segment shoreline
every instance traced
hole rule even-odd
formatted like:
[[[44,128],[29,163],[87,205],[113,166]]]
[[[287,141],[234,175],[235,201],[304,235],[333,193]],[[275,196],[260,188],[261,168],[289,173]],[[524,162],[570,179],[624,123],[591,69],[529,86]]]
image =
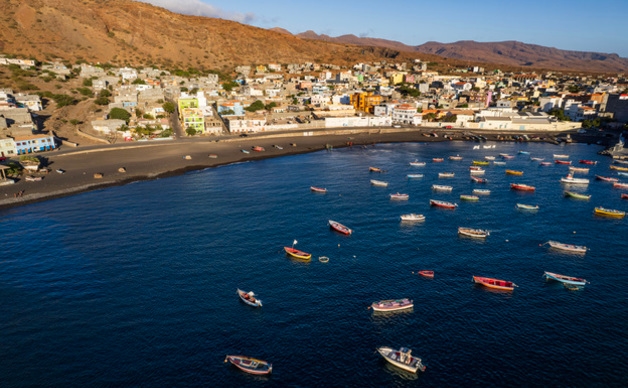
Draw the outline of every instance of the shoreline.
[[[442,137],[425,137],[424,131],[382,132],[371,133],[372,129],[365,129],[358,131],[349,131],[338,134],[324,134],[309,136],[292,133],[220,139],[174,140],[148,144],[127,143],[111,146],[99,146],[82,149],[67,149],[37,154],[44,161],[44,165],[51,171],[46,174],[33,174],[44,178],[40,182],[26,182],[23,176],[14,184],[0,186],[0,210],[8,209],[114,186],[121,186],[134,182],[158,179],[182,175],[188,172],[238,163],[325,150],[327,145],[337,148],[348,147],[350,141],[355,147],[383,143],[429,142],[450,141]],[[489,141],[513,141],[496,139],[505,133],[492,133],[487,136]],[[266,149],[262,152],[252,151],[252,146],[260,146]],[[531,133],[527,135],[555,136],[555,134],[543,134]],[[64,174],[56,173],[57,168],[65,170]],[[453,141],[471,141],[455,137]],[[102,174],[102,178],[96,179],[93,174]],[[272,147],[279,144],[283,149]],[[210,159],[211,153],[218,156]],[[119,168],[124,168],[126,172],[120,172]],[[242,153],[243,148],[250,153]],[[22,196],[16,196],[22,190]]]

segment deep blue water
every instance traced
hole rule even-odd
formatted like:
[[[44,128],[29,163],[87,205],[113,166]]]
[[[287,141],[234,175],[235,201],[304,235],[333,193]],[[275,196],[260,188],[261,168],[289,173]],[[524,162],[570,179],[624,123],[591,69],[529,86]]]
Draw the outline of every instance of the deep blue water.
[[[384,144],[285,157],[221,167],[175,177],[95,191],[0,212],[0,385],[4,387],[39,386],[85,387],[136,386],[159,387],[190,386],[244,387],[249,386],[333,387],[432,386],[544,386],[603,387],[628,385],[627,221],[594,217],[594,206],[628,210],[628,204],[610,184],[594,180],[594,173],[611,176],[610,159],[596,155],[597,146],[497,143],[495,149],[472,150],[475,143],[434,143]],[[560,181],[568,166],[541,167],[518,149],[553,161],[552,153],[568,153],[576,165],[579,158],[600,160],[587,176],[592,183],[578,190],[593,194],[590,202],[565,199]],[[427,364],[426,372],[416,376],[394,369],[374,351],[379,346],[408,347]],[[226,354],[245,354],[273,362],[271,377],[253,377],[223,362]],[[518,155],[505,166],[486,166],[487,186],[470,182],[468,168],[472,160],[500,153]],[[412,312],[376,316],[367,308],[374,300],[410,297],[416,302]],[[562,285],[542,279],[543,270],[585,278],[591,282],[581,291],[567,291]],[[473,274],[510,280],[520,286],[512,292],[494,292],[471,283]],[[585,256],[564,254],[539,245],[550,239],[590,247]],[[457,237],[458,225],[488,229],[492,234],[485,242]],[[287,258],[281,248],[298,239],[297,248],[314,253],[309,264]],[[238,301],[237,287],[255,291],[265,305],[257,310]],[[476,187],[493,191],[476,203],[460,202],[458,197]],[[349,238],[328,230],[327,219],[337,220],[355,230]],[[429,198],[452,200],[460,205],[455,211],[430,208]],[[427,215],[424,223],[401,224],[398,216],[412,212]],[[508,189],[511,181],[536,185],[536,193],[517,193]],[[435,183],[454,185],[452,194],[433,193],[430,188]],[[541,205],[538,213],[516,211],[516,202]],[[461,154],[465,160],[432,163],[430,158]],[[388,195],[397,191],[410,194],[409,201],[391,202]],[[432,281],[411,273],[420,269],[436,270]],[[372,187],[368,179],[388,180],[389,188]],[[525,171],[522,177],[505,176],[506,167]],[[328,194],[312,194],[310,185],[327,187]],[[437,179],[437,172],[456,172],[454,179]],[[413,159],[428,161],[426,168],[409,167]],[[425,173],[424,179],[406,180],[406,173]],[[368,173],[369,165],[387,169],[385,174]],[[317,262],[322,254],[331,258],[328,264]]]

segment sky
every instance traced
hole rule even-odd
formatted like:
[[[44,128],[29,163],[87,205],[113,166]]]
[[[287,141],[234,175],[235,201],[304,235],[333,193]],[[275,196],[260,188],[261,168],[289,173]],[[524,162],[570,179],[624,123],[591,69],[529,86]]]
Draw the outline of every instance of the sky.
[[[177,13],[226,19],[266,29],[280,27],[295,34],[309,30],[334,37],[347,34],[398,41],[410,45],[419,45],[429,41],[448,43],[464,40],[472,40],[480,42],[494,42],[511,40],[568,50],[613,53],[628,58],[628,36],[622,23],[628,15],[628,0],[523,0],[517,1],[499,0],[399,0],[392,2],[368,0],[353,2],[338,0],[297,1],[283,0],[136,0],[159,6]]]

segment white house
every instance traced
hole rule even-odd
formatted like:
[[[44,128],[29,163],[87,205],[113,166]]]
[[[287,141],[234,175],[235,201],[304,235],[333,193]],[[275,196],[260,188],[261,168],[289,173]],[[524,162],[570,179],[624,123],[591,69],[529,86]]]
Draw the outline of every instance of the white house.
[[[398,124],[414,125],[415,126],[421,125],[422,119],[422,114],[418,113],[415,105],[411,104],[402,104],[395,106],[392,110],[392,122]]]

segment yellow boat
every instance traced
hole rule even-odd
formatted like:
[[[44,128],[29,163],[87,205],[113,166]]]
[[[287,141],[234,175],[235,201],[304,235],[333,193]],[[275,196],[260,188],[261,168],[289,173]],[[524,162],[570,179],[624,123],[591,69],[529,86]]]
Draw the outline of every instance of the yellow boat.
[[[622,218],[625,216],[625,212],[623,211],[613,209],[609,209],[601,207],[595,207],[594,212],[595,215],[617,218]]]
[[[488,161],[474,160],[473,161],[473,165],[480,166],[488,166],[489,164],[489,162]]]
[[[284,247],[285,252],[290,256],[301,260],[305,260],[309,261],[310,260],[312,255],[309,253],[304,252],[291,247]]]
[[[628,172],[628,167],[624,167],[612,165],[609,165],[610,169],[618,171]]]
[[[512,175],[519,176],[523,175],[523,171],[511,170],[505,170],[505,173],[508,175]]]

